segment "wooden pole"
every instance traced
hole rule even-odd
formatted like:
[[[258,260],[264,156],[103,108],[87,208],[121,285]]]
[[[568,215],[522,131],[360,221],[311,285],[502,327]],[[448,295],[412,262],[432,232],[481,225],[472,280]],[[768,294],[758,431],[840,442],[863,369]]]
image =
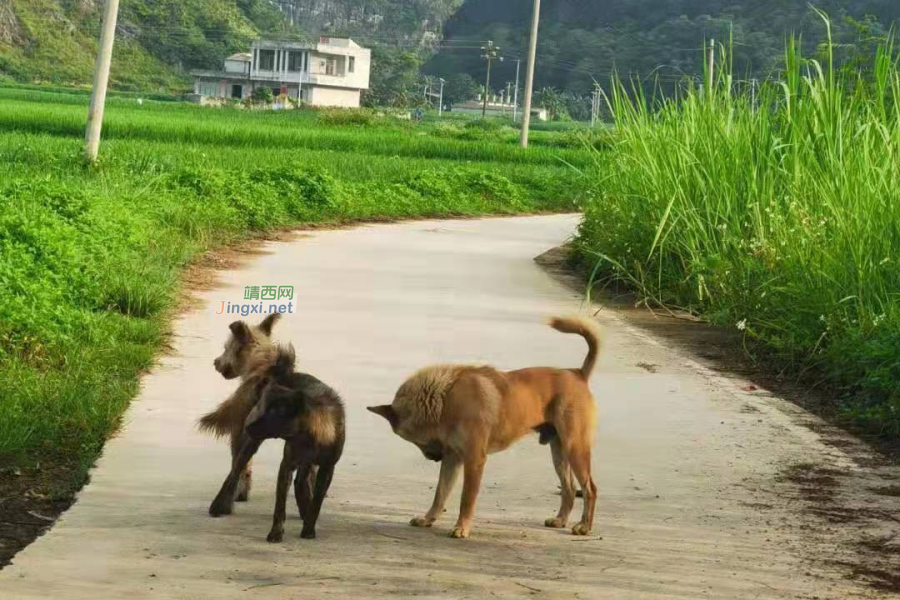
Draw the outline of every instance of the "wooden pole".
[[[119,0],[106,0],[101,30],[98,55],[96,65],[90,106],[88,116],[85,138],[85,156],[88,161],[95,162],[98,157],[112,55],[116,29]]]
[[[523,117],[520,143],[522,148],[527,148],[529,141],[529,132],[531,116],[532,100],[537,46],[539,27],[541,0],[534,0],[531,36],[530,36],[528,60],[526,74],[524,106],[523,111]]]

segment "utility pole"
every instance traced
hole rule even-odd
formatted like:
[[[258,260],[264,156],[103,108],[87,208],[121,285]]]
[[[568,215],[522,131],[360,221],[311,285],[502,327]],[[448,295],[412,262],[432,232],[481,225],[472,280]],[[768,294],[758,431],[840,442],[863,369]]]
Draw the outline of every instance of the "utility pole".
[[[529,45],[529,51],[526,75],[524,109],[521,136],[521,145],[523,149],[528,147],[529,134],[535,67],[540,15],[540,0],[534,0],[532,27]]]
[[[487,61],[487,70],[484,101],[483,108],[483,119],[486,118],[490,88],[491,67],[494,60],[503,61],[503,57],[499,56],[500,48],[495,46],[493,41],[488,41],[486,46],[482,47],[481,49],[484,53],[481,57]]]
[[[594,83],[594,90],[592,96],[592,113],[591,124],[594,128],[599,117],[600,108],[601,100],[601,88],[599,83]]]
[[[755,77],[751,81],[751,85],[752,107],[754,112],[758,111],[757,110],[757,91],[758,81]]]
[[[518,99],[520,76],[520,69],[521,59],[517,59],[515,91],[514,96],[513,122],[516,122],[518,119]]]
[[[710,97],[712,97],[715,83],[715,52],[716,48],[714,39],[710,40],[708,63],[708,88]]]
[[[507,82],[507,84],[505,100],[506,105],[508,105],[511,101],[512,94],[511,93],[511,88],[512,84],[511,82]],[[505,109],[504,107],[504,111],[505,113]]]
[[[440,86],[439,110],[439,119],[442,118],[443,106],[443,102],[444,88],[446,81],[444,78],[439,78]]]
[[[108,84],[117,20],[119,0],[106,0],[95,72],[90,106],[88,115],[85,139],[85,156],[88,161],[95,162],[98,156]]]

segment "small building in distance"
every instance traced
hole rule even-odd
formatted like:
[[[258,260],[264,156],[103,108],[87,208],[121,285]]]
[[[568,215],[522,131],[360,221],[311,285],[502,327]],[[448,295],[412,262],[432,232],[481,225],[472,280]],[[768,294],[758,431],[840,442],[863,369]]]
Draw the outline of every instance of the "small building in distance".
[[[192,71],[195,78],[194,90],[195,98],[202,103],[229,99],[242,100],[251,96],[254,90],[263,87],[271,88],[274,97],[284,96],[315,106],[359,108],[362,92],[370,87],[371,51],[346,38],[334,38],[322,36],[316,44],[267,40],[259,40],[253,44],[250,52],[235,54],[227,58],[221,71]]]

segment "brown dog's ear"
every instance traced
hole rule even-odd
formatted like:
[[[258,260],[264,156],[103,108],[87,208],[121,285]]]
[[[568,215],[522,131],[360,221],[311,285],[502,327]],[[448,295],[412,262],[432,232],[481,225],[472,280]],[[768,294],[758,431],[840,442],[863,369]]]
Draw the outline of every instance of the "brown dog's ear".
[[[392,428],[396,428],[398,421],[398,415],[391,405],[380,405],[382,406],[367,407],[368,410],[385,418],[390,423]]]
[[[247,324],[242,321],[237,321],[231,324],[229,328],[236,340],[241,343],[247,343],[251,338],[251,333]]]
[[[273,313],[266,317],[260,324],[258,328],[261,332],[270,337],[274,326],[280,319],[283,315],[280,313]]]

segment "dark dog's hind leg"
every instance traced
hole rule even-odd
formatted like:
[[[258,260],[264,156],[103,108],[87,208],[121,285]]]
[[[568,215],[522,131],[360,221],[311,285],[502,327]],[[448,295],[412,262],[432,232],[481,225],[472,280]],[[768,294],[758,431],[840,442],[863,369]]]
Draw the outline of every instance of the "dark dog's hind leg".
[[[314,539],[316,536],[315,526],[321,510],[322,505],[332,481],[334,469],[334,465],[320,466],[316,477],[314,496],[312,501],[309,507],[307,516],[300,536],[305,539]]]
[[[300,516],[305,521],[307,520],[314,493],[314,484],[316,479],[317,467],[311,464],[301,465],[297,472],[294,482],[294,486],[295,496]]]
[[[271,543],[278,543],[283,540],[284,530],[284,524],[286,517],[286,504],[289,489],[294,470],[294,464],[289,444],[286,444],[283,459],[281,463],[278,475],[275,509],[273,515],[273,522],[271,530],[267,537],[267,541]]]

